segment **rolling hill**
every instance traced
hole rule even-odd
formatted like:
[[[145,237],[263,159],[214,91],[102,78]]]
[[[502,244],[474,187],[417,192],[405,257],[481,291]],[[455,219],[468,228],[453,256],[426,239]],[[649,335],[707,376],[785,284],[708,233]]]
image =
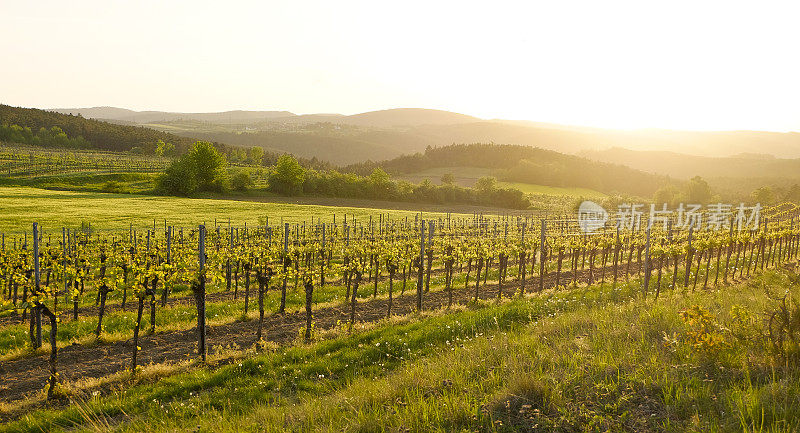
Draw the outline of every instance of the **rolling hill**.
[[[626,165],[644,171],[679,178],[688,178],[698,175],[711,178],[721,177],[732,178],[775,177],[800,179],[800,159],[783,159],[765,155],[746,154],[728,157],[712,157],[698,156],[662,151],[636,151],[620,148],[614,148],[600,151],[583,151],[580,155],[594,160]]]
[[[182,120],[152,124],[116,124],[76,115],[0,105],[0,123],[21,125],[34,131],[58,126],[78,144],[82,138],[89,143],[78,146],[113,151],[129,151],[138,147],[151,154],[158,139],[171,142],[181,151],[198,139],[215,142],[226,153],[231,153],[231,146],[263,147],[272,161],[281,153],[293,153],[305,166],[319,168],[335,164],[343,167],[342,171],[366,174],[379,165],[400,179],[412,180],[431,179],[424,172],[452,167],[457,177],[475,167],[498,178],[501,182],[562,188],[585,188],[604,194],[620,193],[647,197],[664,184],[698,175],[707,179],[714,189],[726,197],[740,197],[766,184],[782,192],[800,181],[800,159],[779,158],[763,154],[779,143],[788,151],[793,149],[791,140],[799,134],[757,133],[738,135],[734,133],[685,133],[697,140],[700,136],[715,137],[718,145],[731,145],[733,149],[756,150],[760,152],[723,157],[714,157],[656,150],[631,150],[612,146],[623,137],[630,141],[640,133],[540,124],[522,121],[485,121],[456,113],[418,109],[396,109],[345,116],[330,114],[297,116],[280,112],[235,112],[243,119],[254,119],[259,115],[276,116],[243,129],[213,122],[223,118],[226,113],[204,113],[210,121]],[[87,115],[118,116],[117,122],[136,113],[128,110],[103,107],[83,112]],[[514,143],[518,145],[451,145],[475,137],[485,142]],[[681,132],[662,130],[661,141],[653,139],[649,147],[683,136]],[[752,145],[735,147],[731,137],[753,139]],[[761,145],[758,137],[768,137]],[[293,119],[285,123],[276,119]]]
[[[217,113],[193,113],[137,112],[109,107],[86,109],[58,109],[62,111],[121,122],[132,122],[179,135],[248,146],[260,146],[274,151],[287,152],[306,158],[315,157],[336,164],[349,164],[369,160],[384,160],[434,147],[458,143],[489,142],[529,146],[569,153],[606,150],[617,147],[635,150],[669,152],[708,157],[730,157],[744,153],[768,154],[780,158],[800,158],[800,133],[791,133],[759,131],[678,131],[654,129],[628,130],[615,130],[517,120],[485,120],[459,113],[419,108],[400,108],[367,112],[353,115],[325,114],[298,115],[284,111],[237,111]]]
[[[439,110],[418,108],[397,108],[385,110],[367,112],[343,117],[337,120],[339,123],[357,125],[379,127],[426,125],[451,125],[475,122],[482,120],[475,117],[462,114]]]
[[[290,116],[294,114],[286,111],[247,111],[239,110],[210,113],[185,113],[154,111],[136,111],[113,107],[93,107],[91,108],[59,108],[48,110],[64,114],[78,115],[89,118],[137,123],[165,122],[179,120],[193,120],[216,123],[246,123],[257,122]]]
[[[241,110],[205,113],[165,112],[161,111],[136,111],[113,107],[92,107],[90,108],[57,108],[48,110],[64,114],[80,115],[89,118],[139,123],[157,123],[183,120],[227,124],[251,124],[267,122],[286,123],[313,123],[330,121],[342,124],[376,127],[387,127],[431,124],[435,125],[464,123],[480,121],[481,119],[463,114],[439,110],[419,108],[399,108],[367,112],[351,115],[327,113],[298,115],[287,111],[249,111]]]

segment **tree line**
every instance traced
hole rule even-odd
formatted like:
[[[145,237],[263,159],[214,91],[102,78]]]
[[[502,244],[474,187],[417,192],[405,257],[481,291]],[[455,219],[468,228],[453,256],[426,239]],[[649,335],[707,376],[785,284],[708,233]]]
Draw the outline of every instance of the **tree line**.
[[[663,185],[670,182],[669,178],[647,173],[621,165],[599,162],[580,157],[528,146],[475,143],[473,144],[456,144],[434,148],[428,147],[425,152],[401,156],[390,160],[377,162],[369,161],[344,167],[344,170],[364,175],[379,167],[391,174],[413,173],[433,168],[450,167],[476,167],[493,169],[495,177],[503,181],[527,183],[560,187],[578,187],[589,188],[609,194],[614,193],[623,193],[644,196],[650,196]]]
[[[367,176],[350,173],[342,173],[336,170],[307,168],[291,155],[285,154],[278,157],[269,170],[267,192],[290,196],[307,195],[430,203],[453,204],[470,204],[519,209],[527,209],[531,203],[520,190],[498,187],[495,182],[484,182],[480,188],[466,188],[451,184],[435,185],[428,181],[417,184],[392,180],[384,170],[376,168]],[[245,191],[254,183],[247,171],[241,170],[230,176],[226,155],[209,142],[197,142],[187,153],[173,161],[158,181],[157,192],[170,195],[188,196],[198,192],[224,192],[231,189]],[[251,157],[255,157],[260,153],[254,150]]]
[[[46,147],[69,148],[86,148],[92,146],[89,142],[81,136],[73,137],[69,137],[59,126],[53,126],[49,128],[41,127],[35,132],[29,127],[25,127],[14,124],[5,124],[0,124],[0,141]]]

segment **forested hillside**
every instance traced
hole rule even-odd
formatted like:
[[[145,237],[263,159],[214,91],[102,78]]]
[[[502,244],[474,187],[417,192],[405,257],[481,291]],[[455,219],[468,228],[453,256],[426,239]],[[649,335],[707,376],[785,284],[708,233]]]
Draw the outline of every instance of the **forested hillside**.
[[[321,124],[305,125],[294,131],[265,130],[247,133],[192,131],[175,131],[179,134],[199,139],[227,143],[233,145],[249,147],[258,146],[269,152],[288,153],[304,158],[314,158],[340,165],[369,160],[380,160],[424,149],[404,135],[392,130],[380,130],[353,128],[347,127],[347,130],[336,129],[333,124],[319,123]]]
[[[186,149],[196,140],[143,127],[113,124],[96,120],[88,119],[78,116],[62,114],[43,110],[8,106],[0,104],[0,125],[17,125],[24,128],[29,128],[32,134],[37,134],[41,128],[49,130],[56,126],[77,143],[82,142],[77,138],[81,137],[89,145],[85,147],[114,151],[129,151],[138,147],[151,154],[159,140],[171,143],[180,151]]]
[[[348,166],[344,170],[363,174],[367,174],[376,167],[380,167],[391,174],[406,174],[439,167],[477,167],[494,169],[493,174],[500,180],[563,187],[567,186],[588,188],[607,193],[618,192],[646,196],[651,196],[657,189],[670,181],[668,177],[651,174],[620,165],[593,161],[588,159],[543,149],[524,146],[511,145],[477,144],[452,145],[438,148],[429,148],[423,153],[418,153],[380,162],[370,162]]]

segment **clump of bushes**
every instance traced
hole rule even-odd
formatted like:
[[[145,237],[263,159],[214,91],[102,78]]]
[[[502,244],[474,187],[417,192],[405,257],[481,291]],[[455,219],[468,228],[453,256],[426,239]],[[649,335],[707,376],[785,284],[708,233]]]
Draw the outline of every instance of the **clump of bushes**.
[[[245,191],[253,186],[254,182],[248,173],[244,171],[239,171],[231,177],[231,181],[230,181],[232,189],[239,191]]]
[[[743,306],[733,305],[728,315],[730,320],[722,321],[707,309],[699,305],[693,305],[681,311],[680,315],[687,328],[682,334],[680,340],[695,352],[709,359],[717,358],[731,349],[747,347],[761,351],[782,363],[797,365],[800,360],[800,303],[789,293],[778,299],[775,305],[763,312],[763,320],[759,320],[757,316]]]
[[[227,162],[224,154],[220,153],[214,145],[208,142],[196,142],[189,152],[174,160],[167,168],[158,181],[158,190],[164,193],[172,195],[187,196],[199,191],[205,191],[222,192],[227,189],[229,182],[227,171]]]

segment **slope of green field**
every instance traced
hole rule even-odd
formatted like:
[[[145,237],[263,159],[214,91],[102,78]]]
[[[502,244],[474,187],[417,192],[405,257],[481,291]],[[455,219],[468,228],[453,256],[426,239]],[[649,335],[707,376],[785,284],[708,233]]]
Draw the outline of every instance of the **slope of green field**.
[[[607,195],[589,188],[566,187],[555,187],[543,185],[538,185],[514,182],[498,182],[498,187],[518,189],[527,194],[532,194],[558,196],[570,197],[577,198],[581,197],[590,198],[599,198],[604,197]]]
[[[290,203],[285,199],[275,197],[275,202],[260,202],[243,200],[197,199],[126,194],[115,194],[67,191],[58,191],[21,187],[0,187],[0,232],[27,230],[35,220],[46,230],[79,225],[84,221],[99,229],[123,229],[132,225],[136,227],[152,226],[154,220],[161,226],[166,218],[169,225],[189,227],[201,223],[213,224],[215,220],[227,222],[229,218],[237,225],[246,223],[255,225],[262,217],[269,217],[271,226],[281,220],[288,222],[297,222],[320,218],[327,222],[332,222],[333,214],[337,214],[337,221],[341,221],[345,214],[363,221],[371,216],[377,218],[380,213],[390,213],[393,218],[412,217],[422,211],[424,217],[441,216],[448,210],[471,213],[474,208],[454,206],[430,206],[409,204],[404,208],[397,208],[398,203],[332,199],[318,199],[327,205]],[[356,206],[344,206],[350,202]]]
[[[208,367],[180,373],[155,383],[147,381],[85,400],[65,409],[43,409],[7,426],[0,426],[0,431],[246,432],[363,431],[507,432],[520,431],[752,431],[791,432],[800,427],[800,367],[771,350],[762,319],[781,306],[775,292],[800,295],[797,273],[771,270],[749,281],[720,289],[693,292],[667,291],[658,299],[641,297],[637,282],[539,294],[501,303],[488,302],[454,312],[439,311],[406,319],[398,318],[362,332],[308,345],[278,348],[218,368]]]
[[[394,176],[394,178],[414,183],[418,183],[426,179],[435,184],[441,184],[441,179],[444,174],[452,174],[455,184],[466,187],[473,187],[478,179],[485,176],[492,176],[493,170],[488,168],[472,167],[437,167],[413,173],[398,175]],[[504,188],[513,188],[518,189],[527,194],[535,194],[579,198],[577,197],[597,198],[606,196],[606,194],[587,188],[569,187],[557,187],[516,182],[498,182],[498,186]]]

